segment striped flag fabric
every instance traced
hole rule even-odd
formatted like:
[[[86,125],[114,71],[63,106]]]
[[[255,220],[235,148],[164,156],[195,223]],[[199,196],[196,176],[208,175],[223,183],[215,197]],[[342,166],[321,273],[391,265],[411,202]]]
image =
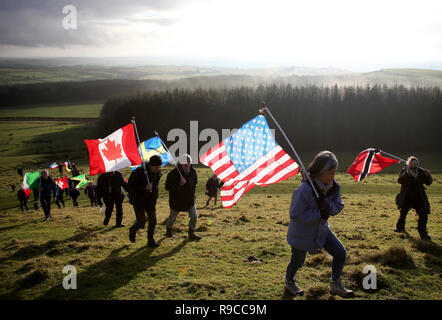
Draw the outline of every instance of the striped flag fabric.
[[[374,148],[370,148],[361,152],[356,158],[352,164],[348,169],[347,172],[354,178],[356,182],[360,182],[366,177],[371,174],[376,173],[384,169],[389,166],[401,161],[382,156],[380,151]]]
[[[246,123],[234,133],[209,150],[200,157],[200,162],[210,167],[224,183],[221,192],[221,200],[224,208],[231,208],[243,195],[255,186],[265,186],[285,180],[298,173],[298,165],[276,142],[269,127],[265,117],[263,115],[259,115]]]
[[[71,171],[70,167],[69,169],[70,163],[68,159],[67,161],[63,162],[63,166],[64,165],[67,172],[71,172]]]

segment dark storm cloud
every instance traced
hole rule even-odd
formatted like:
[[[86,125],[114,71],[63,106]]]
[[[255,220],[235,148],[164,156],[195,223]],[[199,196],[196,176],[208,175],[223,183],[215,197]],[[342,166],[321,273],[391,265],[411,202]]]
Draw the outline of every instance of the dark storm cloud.
[[[155,24],[162,26],[174,24],[177,20],[159,17],[133,18],[132,15],[148,10],[153,10],[159,12],[178,8],[189,1],[175,0],[131,0],[127,1],[115,0],[99,0],[95,1],[79,0],[68,0],[64,1],[54,0],[0,0],[0,45],[11,45],[31,47],[62,47],[75,44],[84,45],[98,45],[110,42],[118,41],[109,30],[110,27],[121,25],[128,25],[133,22]],[[65,5],[73,5],[77,10],[78,30],[65,30],[62,26],[64,15],[62,11]],[[194,2],[203,0],[194,0]]]

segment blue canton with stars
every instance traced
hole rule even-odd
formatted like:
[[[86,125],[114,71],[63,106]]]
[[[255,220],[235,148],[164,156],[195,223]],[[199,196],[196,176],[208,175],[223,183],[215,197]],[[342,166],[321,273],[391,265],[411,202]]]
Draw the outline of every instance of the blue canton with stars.
[[[270,151],[277,146],[275,140],[269,127],[265,117],[261,115],[259,115],[246,123],[237,131],[235,133],[223,140],[226,151],[237,170],[241,173]]]

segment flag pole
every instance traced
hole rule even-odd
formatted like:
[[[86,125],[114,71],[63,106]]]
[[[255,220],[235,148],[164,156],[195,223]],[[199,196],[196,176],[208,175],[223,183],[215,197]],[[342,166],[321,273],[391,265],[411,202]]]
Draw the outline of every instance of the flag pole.
[[[380,152],[386,154],[386,155],[391,157],[395,159],[400,161],[401,162],[405,162],[407,161],[401,158],[388,153],[382,150],[379,150]]]
[[[400,161],[401,162],[407,163],[407,160],[401,158],[388,153],[382,150],[378,150],[382,153],[386,154],[386,155],[391,157],[395,159]],[[420,169],[425,170],[427,170],[421,167],[419,167]]]
[[[167,147],[164,143],[160,136],[159,136],[158,132],[154,130],[154,134],[159,138],[163,146],[166,150],[167,152],[172,158],[175,163],[175,165],[181,177],[181,178],[185,179],[184,178],[182,174],[181,171],[178,167],[177,165],[177,161],[175,161],[175,160]]]
[[[270,116],[277,126],[283,135],[290,146],[296,157],[301,166],[301,168],[304,172],[308,179],[317,198],[319,198],[319,195],[302,161],[292,144],[283,130],[266,105],[265,102],[261,102],[262,108],[258,110],[261,115],[263,115],[266,110]]]
[[[141,145],[137,128],[135,120],[135,116],[133,116],[131,122],[133,123],[135,130],[136,135],[138,142],[139,148],[141,148]],[[143,152],[141,152],[142,163],[147,180],[147,183],[150,184],[150,183],[146,167]],[[152,192],[152,190],[149,191]]]

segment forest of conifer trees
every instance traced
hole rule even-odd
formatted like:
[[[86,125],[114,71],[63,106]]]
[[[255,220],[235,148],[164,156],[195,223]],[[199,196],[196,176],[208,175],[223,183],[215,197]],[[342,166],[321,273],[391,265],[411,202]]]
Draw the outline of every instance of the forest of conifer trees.
[[[370,146],[393,152],[438,152],[441,144],[441,131],[439,125],[442,113],[442,99],[440,88],[392,86],[347,86],[341,87],[308,86],[274,85],[254,87],[243,87],[219,89],[172,90],[147,92],[110,98],[105,102],[98,125],[98,134],[103,137],[129,122],[132,116],[136,117],[141,137],[146,139],[152,136],[155,129],[162,137],[166,137],[170,129],[181,128],[189,134],[189,122],[197,119],[199,131],[209,127],[218,131],[221,138],[221,130],[237,128],[258,114],[261,101],[266,101],[268,106],[297,148],[307,151],[315,151],[323,149],[358,152]],[[277,137],[277,141],[285,148],[285,142]],[[268,116],[268,121],[271,128],[276,127]],[[208,142],[201,141],[200,146]]]

